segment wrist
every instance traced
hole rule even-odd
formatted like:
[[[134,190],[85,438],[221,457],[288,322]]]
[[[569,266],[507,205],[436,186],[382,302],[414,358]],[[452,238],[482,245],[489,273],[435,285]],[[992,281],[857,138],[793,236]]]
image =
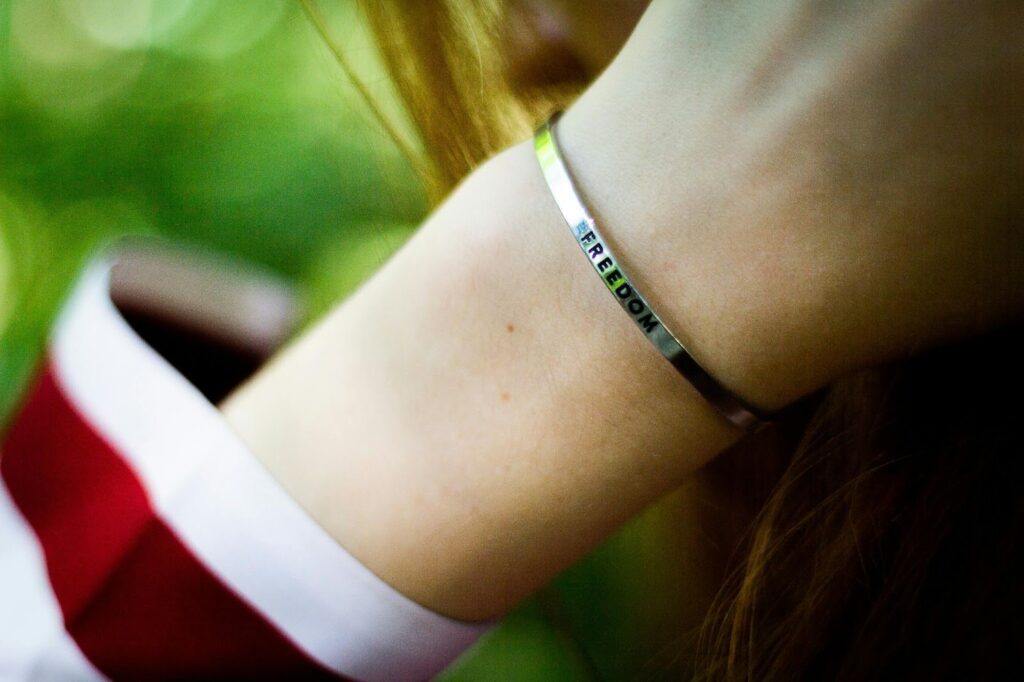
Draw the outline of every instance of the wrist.
[[[617,112],[605,100],[623,98],[612,88],[596,88],[566,113],[558,128],[563,150],[584,200],[646,297],[699,363],[727,389],[763,411],[775,410],[826,384],[854,360],[857,336],[850,329],[821,333],[829,327],[831,291],[810,277],[805,246],[773,226],[788,219],[783,201],[760,205],[741,194],[751,187],[747,178],[730,176],[748,150],[721,134],[720,124],[680,116],[665,125],[679,137],[703,141],[703,145],[652,143],[648,122]],[[703,147],[716,138],[720,150],[711,163]],[[668,116],[657,106],[651,117]]]
[[[922,14],[915,10],[888,39],[861,45],[862,28],[888,26],[890,8],[883,3],[840,22],[802,22],[811,32],[793,34],[792,6],[784,3],[737,6],[655,0],[620,55],[562,120],[560,140],[585,200],[647,297],[711,374],[734,393],[765,410],[779,407],[856,368],[886,362],[1020,318],[1022,308],[1018,193],[1013,184],[1022,162],[1010,141],[1019,130],[1020,108],[1005,86],[1018,64],[990,46],[1005,44],[1007,20],[978,25],[985,13]],[[972,36],[952,42],[939,36]]]

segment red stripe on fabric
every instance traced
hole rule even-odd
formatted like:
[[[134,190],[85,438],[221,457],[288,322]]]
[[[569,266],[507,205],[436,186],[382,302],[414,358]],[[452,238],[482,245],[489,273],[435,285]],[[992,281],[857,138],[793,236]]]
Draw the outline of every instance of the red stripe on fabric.
[[[42,546],[52,588],[62,610],[66,628],[88,659],[103,673],[116,680],[211,679],[270,679],[343,680],[307,656],[206,568],[155,513],[140,481],[125,461],[81,417],[60,388],[51,369],[44,374],[7,437],[0,460],[0,472],[17,506],[34,530]]]

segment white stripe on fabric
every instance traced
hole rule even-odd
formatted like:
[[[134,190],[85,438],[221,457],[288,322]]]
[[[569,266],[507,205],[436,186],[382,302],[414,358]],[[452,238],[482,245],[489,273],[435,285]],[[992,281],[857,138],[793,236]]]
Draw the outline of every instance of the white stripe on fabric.
[[[130,329],[111,303],[108,288],[109,266],[93,266],[78,286],[59,323],[53,345],[55,376],[81,413],[124,456],[143,481],[155,509],[202,563],[274,624],[311,657],[336,672],[368,682],[429,679],[480,636],[487,626],[454,622],[420,606],[384,583],[344,550],[292,500],[229,429],[217,409]]]
[[[41,548],[32,529],[16,507],[5,484],[0,479],[0,681],[56,680],[97,682],[105,679],[82,654],[66,631],[60,608],[51,588]]]

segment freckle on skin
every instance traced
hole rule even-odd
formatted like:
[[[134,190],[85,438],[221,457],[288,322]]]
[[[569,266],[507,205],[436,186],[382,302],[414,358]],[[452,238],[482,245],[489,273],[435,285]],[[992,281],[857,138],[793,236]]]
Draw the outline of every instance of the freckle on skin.
[[[507,323],[506,328],[507,332],[511,333],[515,331],[515,326],[511,323]]]
[[[500,395],[500,399],[503,401],[508,401],[510,398],[510,394],[507,392],[502,391]]]

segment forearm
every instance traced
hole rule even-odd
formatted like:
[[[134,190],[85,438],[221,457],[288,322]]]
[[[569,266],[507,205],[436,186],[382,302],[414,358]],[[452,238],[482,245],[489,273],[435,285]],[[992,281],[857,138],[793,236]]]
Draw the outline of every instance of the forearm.
[[[352,553],[407,595],[445,613],[469,619],[495,616],[539,586],[737,437],[647,343],[596,279],[554,207],[527,145],[520,145],[486,165],[437,212],[414,239],[369,284],[226,405],[226,415],[282,484]]]
[[[338,541],[377,574],[412,598],[447,615],[473,620],[499,615],[580,557],[620,524],[672,488],[741,435],[716,414],[637,331],[582,255],[544,183],[529,142],[523,142],[478,169],[370,282],[231,399],[224,408],[229,421],[276,478]],[[788,384],[789,374],[769,370],[783,360],[764,352],[774,331],[746,323],[755,312],[744,304],[746,282],[735,278],[737,253],[722,250],[724,227],[691,218],[697,206],[681,200],[674,186],[700,188],[714,169],[690,162],[682,145],[657,145],[657,139],[689,138],[691,121],[673,112],[678,102],[649,91],[627,91],[634,73],[662,68],[651,54],[637,56],[646,63],[609,72],[558,126],[568,160],[606,233],[643,291],[701,362],[740,395],[767,409],[787,403],[806,387]],[[624,94],[650,118],[639,118],[619,100]]]
[[[860,43],[857,36],[892,19],[885,3],[865,3],[864,19],[833,26],[824,44],[841,46],[822,57],[815,28],[840,19],[800,24],[787,15],[739,19],[716,3],[656,2],[614,64],[567,114],[558,128],[567,161],[605,233],[645,295],[702,364],[727,387],[762,409],[778,408],[853,368],[897,356],[903,349],[989,326],[1020,308],[1020,286],[999,267],[1015,242],[991,216],[1009,206],[997,183],[999,164],[969,166],[961,162],[985,157],[1005,136],[988,108],[965,111],[982,119],[964,131],[949,129],[927,81],[917,82],[916,58],[932,47],[911,42],[913,22],[901,24],[911,57],[896,51],[899,41]],[[400,591],[443,613],[474,620],[499,614],[579,557],[615,527],[739,438],[648,344],[598,280],[558,214],[526,142],[480,168],[371,282],[228,402],[226,416],[286,489],[347,549]],[[878,64],[896,65],[908,72],[905,90],[872,86]],[[968,318],[954,316],[993,291],[988,273],[1001,273],[999,302]],[[938,200],[946,181],[975,188],[950,207]],[[983,266],[963,267],[965,248]],[[793,46],[778,62],[778,45]]]

